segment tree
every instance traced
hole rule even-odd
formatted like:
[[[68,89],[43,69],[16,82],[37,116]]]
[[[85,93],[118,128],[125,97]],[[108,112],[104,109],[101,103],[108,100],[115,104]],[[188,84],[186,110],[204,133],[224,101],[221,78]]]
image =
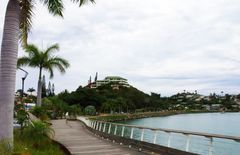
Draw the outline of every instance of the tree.
[[[51,90],[51,84],[49,80],[49,82],[47,92],[47,96],[51,96],[52,95]]]
[[[45,75],[43,75],[42,81],[41,85],[42,83],[42,89],[41,98],[43,98],[47,97],[46,83]]]
[[[86,115],[92,115],[90,116],[96,115],[96,108],[94,106],[88,105],[90,106],[85,107],[84,111]]]
[[[36,91],[35,90],[32,86],[32,88],[29,88],[27,91],[28,93],[29,91],[32,97],[32,93]]]
[[[25,66],[27,65],[34,68],[39,68],[38,88],[37,91],[37,106],[41,106],[42,85],[42,70],[44,69],[50,73],[50,78],[53,78],[54,74],[53,73],[53,69],[56,68],[62,73],[65,73],[66,68],[70,67],[68,61],[60,57],[53,55],[54,52],[59,50],[59,48],[58,44],[55,44],[47,48],[46,50],[42,51],[38,49],[35,45],[31,44],[25,47],[25,51],[27,52],[28,56],[24,56],[18,59],[17,64],[18,67]]]
[[[16,74],[16,70],[18,50],[19,32],[20,34],[20,39],[23,46],[27,45],[27,41],[28,33],[31,29],[33,10],[34,4],[36,4],[35,0],[9,0],[8,3],[5,15],[5,19],[4,26],[1,49],[0,66],[0,122],[1,126],[0,131],[0,140],[8,140],[12,145],[13,137],[13,124],[12,126],[13,118],[14,96]],[[57,16],[63,16],[63,9],[64,9],[62,0],[39,0],[45,5],[46,5],[50,13]],[[94,2],[94,0],[71,0],[72,2],[79,3],[80,7],[88,1]]]

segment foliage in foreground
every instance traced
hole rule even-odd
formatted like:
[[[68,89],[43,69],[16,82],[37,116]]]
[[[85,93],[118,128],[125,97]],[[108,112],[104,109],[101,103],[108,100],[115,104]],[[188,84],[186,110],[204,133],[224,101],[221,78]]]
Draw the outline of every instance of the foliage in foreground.
[[[59,147],[59,145],[53,143],[51,139],[48,136],[55,134],[48,124],[44,123],[40,121],[36,121],[31,124],[25,128],[24,129],[23,133],[21,134],[20,130],[15,130],[14,133],[14,155],[62,155],[64,154]]]
[[[3,155],[10,155],[9,147],[7,146],[9,146],[7,141],[0,141],[0,154]]]

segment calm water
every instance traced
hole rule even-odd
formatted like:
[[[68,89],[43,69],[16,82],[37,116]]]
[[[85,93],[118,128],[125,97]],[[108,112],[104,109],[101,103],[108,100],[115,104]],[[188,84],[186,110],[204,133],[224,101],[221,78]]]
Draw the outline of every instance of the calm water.
[[[138,119],[122,122],[121,123],[147,127],[160,128],[174,129],[181,130],[193,131],[218,134],[236,136],[240,137],[240,113],[203,113],[201,114],[183,114],[171,116],[162,117],[158,117]],[[240,143],[229,140],[214,139],[213,144],[214,147],[213,154],[234,155],[240,155]],[[202,137],[191,137],[190,151],[195,152],[201,154],[208,154],[209,140],[208,138]],[[186,136],[182,135],[171,135],[171,147],[173,147],[184,150],[186,147]],[[157,143],[163,145],[167,146],[168,135],[165,133],[159,133],[157,139]],[[153,137],[152,131],[146,131],[144,137],[146,138],[143,140],[151,142]],[[139,140],[140,136],[140,131],[135,131],[134,138]]]

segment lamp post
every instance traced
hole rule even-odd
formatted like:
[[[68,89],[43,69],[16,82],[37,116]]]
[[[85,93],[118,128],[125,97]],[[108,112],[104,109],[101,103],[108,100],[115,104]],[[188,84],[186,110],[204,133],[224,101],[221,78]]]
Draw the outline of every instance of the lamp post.
[[[23,99],[24,93],[24,82],[28,74],[29,73],[25,70],[21,68],[17,68],[19,69],[24,72],[25,72],[24,78],[23,76],[22,79],[22,89],[21,96]]]

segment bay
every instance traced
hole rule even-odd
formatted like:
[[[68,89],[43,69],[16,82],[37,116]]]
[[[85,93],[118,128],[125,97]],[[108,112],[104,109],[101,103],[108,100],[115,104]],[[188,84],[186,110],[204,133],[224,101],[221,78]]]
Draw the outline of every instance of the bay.
[[[240,113],[199,113],[197,114],[183,114],[161,117],[157,117],[137,119],[120,122],[120,123],[132,125],[148,127],[153,128],[159,128],[170,129],[183,130],[197,132],[202,132],[206,133],[217,134],[240,137]],[[212,153],[215,154],[240,155],[240,143],[231,140],[213,139],[213,148]],[[192,136],[190,144],[190,152],[202,154],[209,154],[210,140],[205,137]],[[186,146],[186,136],[179,134],[171,134],[171,147],[183,150],[185,150]],[[168,141],[169,135],[166,133],[158,133],[157,143],[161,145],[168,146]],[[153,133],[150,131],[145,131],[144,136],[144,140],[148,142],[152,142],[153,137]],[[134,139],[140,139],[141,131],[135,130]],[[129,136],[129,130],[128,133]]]

